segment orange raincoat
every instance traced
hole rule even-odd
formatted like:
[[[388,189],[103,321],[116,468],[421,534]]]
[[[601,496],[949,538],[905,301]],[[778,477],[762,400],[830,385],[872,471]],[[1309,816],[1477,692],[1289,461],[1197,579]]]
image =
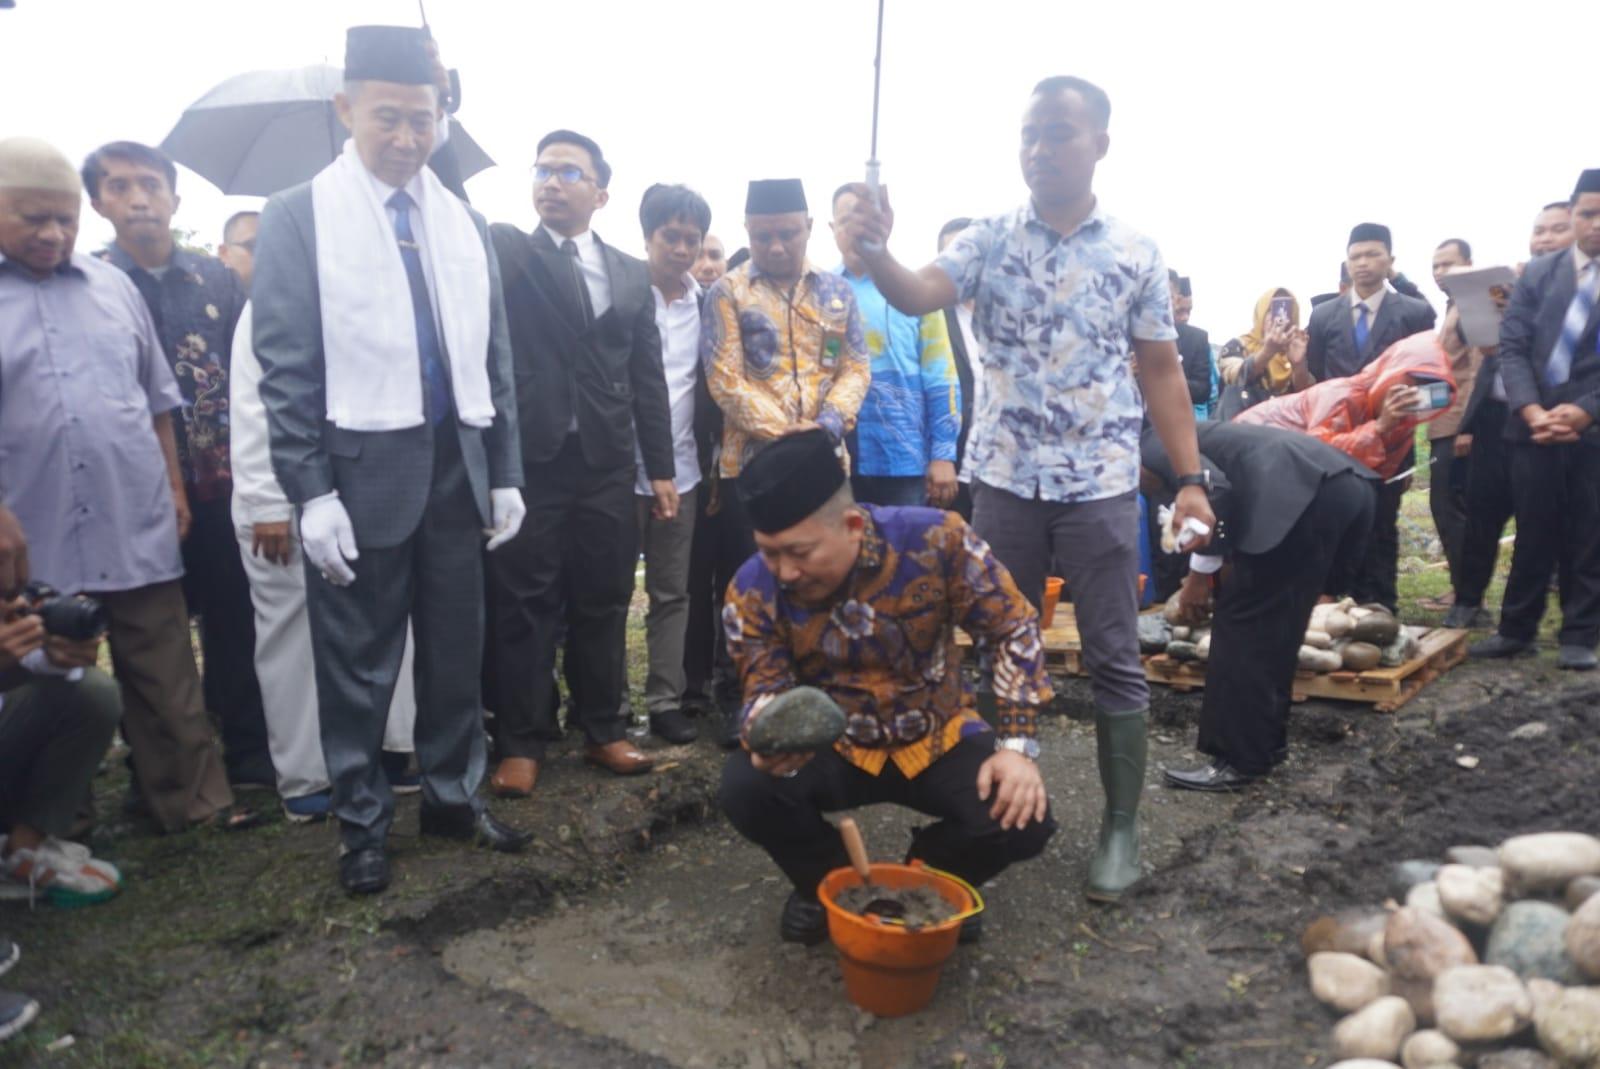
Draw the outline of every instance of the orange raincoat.
[[[1318,383],[1299,393],[1268,399],[1236,416],[1236,422],[1302,431],[1334,446],[1386,478],[1394,477],[1413,446],[1415,426],[1440,416],[1448,408],[1421,412],[1405,418],[1388,435],[1380,432],[1377,420],[1385,396],[1393,386],[1414,385],[1409,376],[1448,383],[1453,400],[1457,387],[1448,357],[1431,329],[1400,340],[1355,375]]]

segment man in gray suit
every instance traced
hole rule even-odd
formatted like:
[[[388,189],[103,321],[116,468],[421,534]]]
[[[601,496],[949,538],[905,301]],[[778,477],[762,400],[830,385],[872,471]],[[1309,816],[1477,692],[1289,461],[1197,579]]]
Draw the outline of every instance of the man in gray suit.
[[[298,511],[305,556],[323,746],[342,838],[340,882],[351,893],[378,893],[390,882],[384,842],[393,817],[393,796],[379,764],[383,730],[403,653],[407,618],[415,629],[416,752],[424,780],[420,831],[512,852],[530,838],[494,820],[478,794],[486,763],[478,674],[483,642],[482,544],[492,550],[516,534],[524,512],[515,402],[498,265],[483,221],[424,169],[438,132],[439,98],[422,30],[359,26],[349,32],[340,115],[353,134],[341,157],[309,183],[273,196],[263,211],[256,252],[253,341],[263,369],[260,392],[267,412],[274,472]]]

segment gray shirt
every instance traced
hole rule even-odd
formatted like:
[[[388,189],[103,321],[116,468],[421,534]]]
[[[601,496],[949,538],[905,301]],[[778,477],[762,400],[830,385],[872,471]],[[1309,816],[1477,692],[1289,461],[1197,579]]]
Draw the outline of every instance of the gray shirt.
[[[40,280],[25,267],[0,256],[0,500],[16,514],[28,539],[31,575],[66,592],[127,590],[175,579],[183,573],[167,467],[152,422],[153,416],[179,407],[182,398],[164,357],[147,306],[121,269],[77,253],[51,276]]]

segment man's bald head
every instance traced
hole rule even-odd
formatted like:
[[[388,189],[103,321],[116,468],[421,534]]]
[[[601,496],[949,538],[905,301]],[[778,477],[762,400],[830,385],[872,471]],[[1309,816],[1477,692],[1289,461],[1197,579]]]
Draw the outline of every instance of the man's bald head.
[[[0,140],[0,191],[23,190],[81,195],[82,187],[79,175],[67,157],[45,141],[27,137],[14,137]]]
[[[18,137],[0,140],[0,255],[17,262],[43,278],[70,258],[77,234],[82,195],[81,180],[69,160],[54,147],[38,139]]]

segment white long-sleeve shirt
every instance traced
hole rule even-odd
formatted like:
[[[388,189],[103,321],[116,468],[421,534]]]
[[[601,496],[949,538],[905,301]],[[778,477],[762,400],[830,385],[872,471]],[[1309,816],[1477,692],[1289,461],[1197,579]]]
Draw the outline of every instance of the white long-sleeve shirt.
[[[236,526],[247,527],[260,523],[291,521],[293,506],[277,481],[271,463],[267,415],[258,390],[263,371],[252,345],[252,306],[247,303],[243,309],[234,336],[230,384],[230,445],[233,480],[232,517]]]

